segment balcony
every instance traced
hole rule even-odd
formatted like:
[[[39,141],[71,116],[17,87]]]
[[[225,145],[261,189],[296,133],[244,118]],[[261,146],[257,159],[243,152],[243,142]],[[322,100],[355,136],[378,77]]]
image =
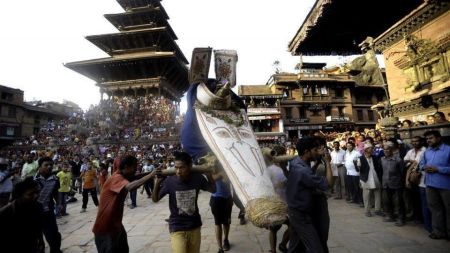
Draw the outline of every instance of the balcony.
[[[375,104],[377,104],[372,102],[374,101],[370,100],[356,99],[355,101],[355,105],[362,105],[369,106],[369,105],[371,106]]]
[[[341,116],[326,116],[326,122],[351,122],[351,118],[347,116],[343,115]]]
[[[292,123],[309,123],[310,119],[308,118],[294,118],[296,119],[291,118],[287,120],[289,121],[287,122]]]
[[[331,100],[330,96],[326,95],[302,95],[304,96],[300,97],[300,101],[304,102],[319,101],[323,101],[330,102]]]
[[[329,74],[325,73],[321,70],[317,72],[307,73],[301,73],[296,76],[301,80],[316,80],[318,79],[330,81],[350,82],[352,82],[353,81],[349,75],[345,74]]]
[[[343,102],[352,101],[347,97],[333,97],[330,99],[334,102],[338,102],[343,103]]]
[[[255,132],[255,136],[258,141],[273,141],[280,140],[283,138],[285,138],[285,133],[281,132]]]
[[[280,114],[281,112],[279,108],[271,107],[251,107],[247,109],[247,114],[248,116],[261,115]]]

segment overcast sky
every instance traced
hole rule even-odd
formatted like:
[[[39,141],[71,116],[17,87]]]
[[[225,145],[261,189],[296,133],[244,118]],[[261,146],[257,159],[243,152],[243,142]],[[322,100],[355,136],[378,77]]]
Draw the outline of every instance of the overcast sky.
[[[109,56],[83,37],[90,35],[118,32],[102,15],[124,11],[115,0],[30,0],[13,1],[0,1],[0,84],[24,90],[26,101],[35,99],[61,102],[65,99],[77,103],[84,109],[99,102],[100,94],[95,82],[63,66],[67,62],[106,57]],[[216,49],[234,49],[238,51],[239,58],[237,76],[237,84],[264,84],[274,71],[273,62],[279,59],[283,71],[294,71],[294,67],[299,59],[290,55],[286,47],[302,23],[315,0],[281,0],[275,1],[261,0],[165,0],[162,3],[170,18],[169,22],[179,38],[177,42],[189,61],[193,48],[210,46]]]

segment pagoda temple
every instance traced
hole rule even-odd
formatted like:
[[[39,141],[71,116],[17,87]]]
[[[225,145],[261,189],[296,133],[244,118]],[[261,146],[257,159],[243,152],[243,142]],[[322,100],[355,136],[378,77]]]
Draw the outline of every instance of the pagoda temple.
[[[161,95],[174,101],[179,101],[189,86],[188,79],[187,60],[175,41],[177,37],[168,22],[169,17],[159,0],[116,0],[126,12],[115,14],[106,14],[105,18],[113,24],[120,32],[116,33],[87,36],[88,40],[107,53],[110,57],[67,63],[65,66],[95,81],[100,90],[101,98],[106,94],[111,97],[128,95],[141,96],[149,94]]]

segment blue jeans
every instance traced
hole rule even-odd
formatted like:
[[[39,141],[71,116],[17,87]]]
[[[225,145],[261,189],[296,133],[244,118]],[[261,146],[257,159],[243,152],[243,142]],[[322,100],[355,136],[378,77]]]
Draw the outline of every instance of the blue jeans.
[[[60,192],[57,194],[59,194],[57,206],[56,210],[56,214],[57,216],[61,215],[66,214],[67,201],[68,193],[69,192]]]
[[[431,233],[432,231],[431,214],[429,209],[428,206],[426,194],[426,188],[422,187],[419,187],[421,203],[422,213],[423,218],[424,226],[427,231]]]
[[[428,207],[430,211],[431,215],[433,234],[445,237],[450,235],[450,190],[443,189],[427,186],[426,191]]]

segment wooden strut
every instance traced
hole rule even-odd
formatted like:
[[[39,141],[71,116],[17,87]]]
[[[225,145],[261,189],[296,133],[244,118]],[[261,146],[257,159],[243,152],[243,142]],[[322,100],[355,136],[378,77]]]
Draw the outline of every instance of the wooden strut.
[[[193,165],[191,171],[191,172],[195,173],[199,173],[203,174],[208,173],[214,173],[216,167],[218,166],[214,166],[203,164],[199,165]],[[276,154],[272,152],[271,155],[272,161],[277,163],[290,161],[296,157],[295,155],[288,155],[276,156]],[[176,170],[175,168],[171,168],[171,169],[162,170],[162,175],[167,176],[171,176],[176,174]]]
[[[214,168],[209,166],[203,165],[193,165],[191,171],[191,172],[196,173],[202,173],[200,174],[208,173],[212,173],[214,172]],[[162,170],[162,175],[167,176],[171,176],[176,174],[176,170],[175,168],[171,168],[171,169]]]

